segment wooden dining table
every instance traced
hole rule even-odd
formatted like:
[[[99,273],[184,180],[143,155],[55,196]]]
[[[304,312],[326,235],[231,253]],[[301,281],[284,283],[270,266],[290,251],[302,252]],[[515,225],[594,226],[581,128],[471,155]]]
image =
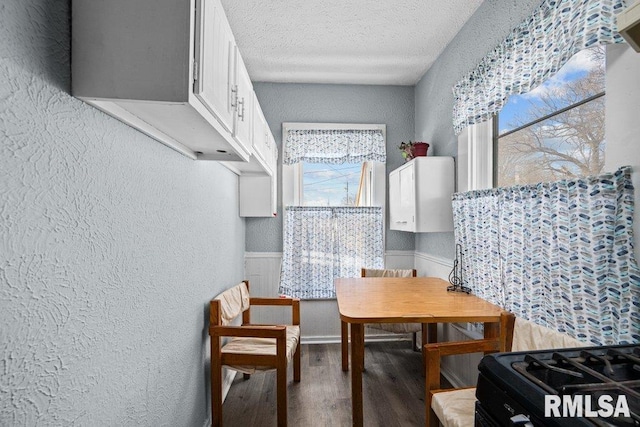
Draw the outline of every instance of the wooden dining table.
[[[423,323],[423,328],[428,328],[429,333],[422,335],[428,337],[428,342],[436,342],[437,323],[477,322],[484,323],[484,338],[500,340],[500,349],[506,349],[507,331],[500,327],[501,316],[510,315],[505,310],[474,295],[461,292],[446,291],[449,283],[439,278],[427,277],[405,278],[339,278],[335,280],[335,286],[340,317],[343,331],[350,326],[351,334],[351,377],[352,399],[352,420],[354,426],[363,426],[362,374],[364,367],[364,328],[366,323]],[[342,352],[342,370],[349,370],[348,344],[344,338],[348,335],[343,333]]]

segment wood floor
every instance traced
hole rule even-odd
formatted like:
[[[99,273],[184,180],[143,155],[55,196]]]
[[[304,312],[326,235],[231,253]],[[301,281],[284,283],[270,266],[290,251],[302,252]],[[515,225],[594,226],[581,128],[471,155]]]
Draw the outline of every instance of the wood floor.
[[[424,398],[424,382],[421,375],[421,353],[413,351],[409,341],[367,343],[365,347],[365,371],[363,375],[364,415],[364,426],[423,426],[425,421]],[[350,372],[342,372],[341,367],[340,344],[315,344],[302,346],[302,378],[300,383],[293,383],[291,367],[289,371],[288,394],[288,414],[289,426],[351,426],[351,414]],[[225,426],[276,426],[275,371],[252,375],[249,380],[244,380],[242,374],[237,374],[223,406],[223,421]]]

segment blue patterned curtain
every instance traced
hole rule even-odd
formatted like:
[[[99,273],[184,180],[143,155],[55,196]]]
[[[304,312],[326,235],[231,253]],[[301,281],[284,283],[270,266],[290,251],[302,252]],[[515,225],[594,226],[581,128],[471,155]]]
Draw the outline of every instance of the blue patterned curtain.
[[[454,95],[453,123],[455,134],[459,134],[466,126],[485,121],[501,110],[511,94],[521,94],[530,91],[553,75],[575,54],[583,49],[597,45],[623,42],[622,37],[616,32],[615,15],[625,7],[625,0],[545,0],[532,16],[512,31],[501,44],[483,58],[479,65],[456,84],[453,89]]]
[[[349,163],[360,163],[368,161],[386,162],[386,146],[384,134],[381,130],[325,130],[307,129],[305,130],[289,130],[286,140],[283,157],[283,164],[290,165],[304,161],[312,163],[338,164]]]
[[[453,198],[456,243],[463,245],[463,275],[473,293],[505,308],[518,316],[568,334],[582,341],[596,345],[607,345],[640,342],[640,271],[634,258],[632,237],[634,200],[629,167],[624,167],[615,173],[586,178],[533,185],[458,193]]]
[[[340,277],[358,277],[362,268],[384,268],[383,219],[382,207],[286,207],[285,212],[283,247],[283,257],[279,293],[302,299],[320,299],[335,298],[334,279]]]

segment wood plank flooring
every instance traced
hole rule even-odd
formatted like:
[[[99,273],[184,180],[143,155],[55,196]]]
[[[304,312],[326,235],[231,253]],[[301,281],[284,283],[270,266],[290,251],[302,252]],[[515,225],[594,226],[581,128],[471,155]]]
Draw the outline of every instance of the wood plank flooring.
[[[365,347],[365,371],[363,375],[364,421],[365,426],[403,427],[424,425],[424,382],[422,378],[421,353],[412,350],[408,341],[367,343]],[[291,366],[288,375],[288,414],[289,426],[319,426],[351,426],[351,406],[350,373],[341,371],[340,344],[302,345],[302,378],[300,383],[293,383]],[[244,380],[242,374],[237,374],[223,406],[223,421],[225,426],[276,426],[276,406],[275,371],[252,375],[250,379]]]

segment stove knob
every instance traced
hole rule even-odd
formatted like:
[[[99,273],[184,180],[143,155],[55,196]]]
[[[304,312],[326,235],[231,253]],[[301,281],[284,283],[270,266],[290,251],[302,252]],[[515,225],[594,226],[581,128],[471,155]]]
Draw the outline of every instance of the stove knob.
[[[534,427],[533,422],[532,424],[528,417],[522,414],[518,414],[510,418],[511,424],[509,425],[513,426],[530,427]]]

